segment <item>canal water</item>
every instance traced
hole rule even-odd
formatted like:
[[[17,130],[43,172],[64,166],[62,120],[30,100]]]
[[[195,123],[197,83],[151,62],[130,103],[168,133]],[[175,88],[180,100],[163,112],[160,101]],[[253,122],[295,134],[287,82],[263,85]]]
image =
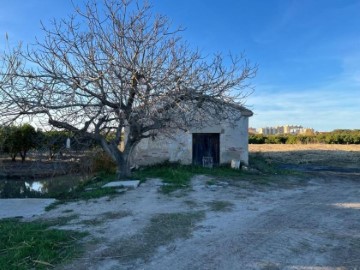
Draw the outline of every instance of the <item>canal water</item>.
[[[52,197],[56,194],[72,191],[81,181],[83,181],[81,176],[60,176],[47,179],[35,180],[18,180],[0,179],[0,198],[45,198]]]

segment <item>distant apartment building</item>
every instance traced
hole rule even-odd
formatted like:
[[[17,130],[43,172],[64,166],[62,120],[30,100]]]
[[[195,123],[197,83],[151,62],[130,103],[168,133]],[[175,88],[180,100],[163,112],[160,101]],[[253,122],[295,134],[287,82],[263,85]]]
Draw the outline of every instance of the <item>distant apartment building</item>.
[[[275,134],[284,134],[285,132],[285,127],[283,126],[280,126],[276,127],[276,129],[277,133]]]
[[[290,126],[289,129],[290,127],[290,132],[288,133],[293,134],[300,134],[302,129],[303,129],[303,127],[299,125],[294,125],[296,126]]]
[[[303,134],[314,133],[314,129],[310,128],[304,128],[300,125],[285,125],[283,126],[271,127],[267,127],[259,128],[257,133],[264,135],[269,135],[288,134],[295,134],[293,135],[299,134]]]
[[[290,134],[290,126],[288,125],[284,126],[283,127],[283,133],[286,134]]]
[[[301,134],[314,134],[315,132],[316,131],[312,128],[303,128],[300,133]]]
[[[277,132],[277,128],[275,127],[265,127],[263,128],[259,128],[258,134],[259,132],[259,134],[268,135],[273,135],[278,134]]]

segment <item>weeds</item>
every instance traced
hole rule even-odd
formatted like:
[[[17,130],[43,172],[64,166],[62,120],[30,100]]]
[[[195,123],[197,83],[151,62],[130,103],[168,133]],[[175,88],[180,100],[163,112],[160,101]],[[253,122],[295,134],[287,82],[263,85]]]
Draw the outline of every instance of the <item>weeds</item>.
[[[12,219],[10,220],[0,220],[0,269],[15,269],[19,270],[26,269],[48,269],[54,267],[54,265],[70,260],[79,254],[79,247],[78,240],[87,234],[78,232],[49,229],[50,224],[35,222],[29,223],[25,222],[21,222]]]
[[[58,207],[56,206],[63,204],[67,202],[57,200],[57,201],[54,202],[50,204],[45,207],[45,211],[50,211],[56,208]]]
[[[58,200],[56,201],[45,208],[46,211],[49,211],[55,208],[59,205],[70,201],[81,200],[87,200],[99,198],[107,196],[113,196],[118,194],[116,188],[102,188],[102,186],[112,180],[115,176],[111,174],[106,174],[102,173],[97,176],[87,181],[81,183],[74,189],[68,192],[62,192],[57,194],[53,193],[52,196]]]
[[[100,225],[107,221],[108,220],[114,220],[123,218],[128,216],[132,214],[131,213],[130,211],[119,211],[117,212],[109,212],[103,213],[100,217],[93,219],[81,221],[80,224],[96,226],[94,225]]]
[[[182,165],[178,163],[173,163],[167,162],[143,168],[134,172],[133,176],[138,179],[144,181],[148,178],[161,178],[165,184],[162,187],[162,193],[170,193],[176,190],[190,187],[190,181],[193,176],[201,174],[222,178],[237,180],[246,178],[256,184],[265,184],[269,181],[263,177],[267,174],[280,174],[284,172],[277,168],[277,165],[267,160],[261,154],[256,154],[250,156],[250,161],[252,169],[248,171],[231,169],[229,164],[226,164],[212,168],[207,168],[199,166],[186,165]],[[211,180],[206,183],[211,186],[216,183],[216,180]],[[257,176],[261,175],[261,177]]]
[[[170,193],[176,190],[190,187],[190,181],[193,176],[200,174],[219,176],[237,176],[241,175],[241,171],[231,169],[224,166],[220,166],[212,169],[198,166],[182,165],[177,163],[173,163],[165,162],[165,163],[152,166],[149,166],[135,172],[134,173],[134,177],[144,181],[148,178],[161,178],[165,184],[162,187],[162,193]]]
[[[185,200],[184,202],[188,207],[193,208],[198,207],[199,206],[197,202],[193,200]]]
[[[249,155],[250,161],[250,165],[252,169],[258,171],[259,173],[266,174],[280,174],[285,172],[285,171],[278,168],[278,164],[270,159],[266,159],[262,154],[258,153],[253,153]]]
[[[212,179],[206,181],[206,185],[211,185],[209,186],[214,185],[216,184],[216,181]]]
[[[193,173],[185,168],[188,166],[183,166],[179,164],[166,162],[166,163],[145,167],[144,169],[134,172],[134,177],[144,182],[147,178],[161,178],[165,184],[162,187],[162,192],[169,193],[178,189],[188,188],[190,185],[190,180],[193,175]]]
[[[267,184],[269,180],[264,177],[265,174],[280,174],[284,171],[277,169],[276,164],[266,159],[261,154],[254,154],[250,156],[250,161],[252,170],[248,171],[240,170],[235,170],[230,168],[229,164],[218,166],[214,168],[205,168],[200,166],[184,165],[176,163],[165,162],[161,164],[145,167],[134,172],[132,177],[144,181],[148,178],[161,178],[165,184],[160,188],[163,193],[167,194],[180,189],[186,189],[190,188],[190,181],[193,176],[201,174],[222,178],[237,180],[246,178],[256,184]],[[83,182],[76,188],[69,192],[54,194],[56,198],[60,200],[49,206],[45,210],[51,210],[59,204],[68,201],[81,199],[86,200],[109,196],[117,194],[116,188],[102,188],[102,186],[115,178],[115,174],[107,173],[102,172],[90,180]],[[214,184],[216,180],[211,180],[208,185]]]
[[[110,248],[104,251],[103,257],[108,258],[114,257],[124,261],[127,261],[139,259],[148,259],[153,255],[157,248],[170,243],[176,239],[183,238],[189,238],[191,235],[196,223],[200,221],[205,217],[205,213],[201,210],[196,212],[174,213],[158,214],[153,217],[145,228],[142,233],[137,234],[124,240],[120,243],[116,243],[116,246]]]
[[[227,212],[231,211],[234,207],[234,204],[228,201],[212,201],[206,204],[210,207],[211,212],[212,211],[219,212]]]
[[[70,213],[74,211],[73,209],[65,209],[67,210],[63,210],[62,213]]]
[[[63,226],[67,224],[71,221],[79,218],[79,215],[75,214],[71,214],[73,215],[58,217],[59,218],[50,219],[43,222],[48,226]]]

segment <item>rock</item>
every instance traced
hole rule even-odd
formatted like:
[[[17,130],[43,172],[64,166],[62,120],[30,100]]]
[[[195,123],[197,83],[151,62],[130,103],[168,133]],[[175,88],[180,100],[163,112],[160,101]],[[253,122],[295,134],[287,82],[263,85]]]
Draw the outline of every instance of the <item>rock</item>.
[[[115,188],[119,187],[128,188],[132,188],[134,189],[138,187],[140,183],[140,181],[138,180],[129,180],[125,181],[116,181],[110,182],[102,186],[104,188],[111,187],[115,187]]]

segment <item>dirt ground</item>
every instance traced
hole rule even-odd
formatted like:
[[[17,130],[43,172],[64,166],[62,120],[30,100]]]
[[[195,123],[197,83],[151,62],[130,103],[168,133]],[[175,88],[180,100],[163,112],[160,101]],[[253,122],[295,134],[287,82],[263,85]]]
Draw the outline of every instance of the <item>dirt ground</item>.
[[[192,189],[188,191],[180,191],[167,195],[158,192],[161,182],[158,178],[149,180],[138,188],[115,197],[69,203],[59,207],[42,215],[41,219],[59,219],[59,228],[87,231],[91,234],[83,240],[85,251],[82,257],[57,268],[62,269],[187,269],[259,269],[263,270],[286,269],[317,270],[334,269],[360,269],[360,174],[356,171],[325,171],[281,175],[277,174],[262,176],[271,178],[271,185],[256,185],[246,179],[232,180],[198,175],[192,181]],[[360,149],[355,150],[311,149],[276,149],[272,151],[251,147],[251,151],[265,155],[270,160],[276,161],[280,159],[301,166],[304,162],[308,165],[331,161],[332,166],[346,164],[351,168],[359,168]]]
[[[313,144],[273,144],[250,144],[249,149],[251,153],[259,153],[268,158],[278,162],[296,164],[304,164],[328,166],[334,166],[350,168],[360,168],[360,145],[347,145]]]

